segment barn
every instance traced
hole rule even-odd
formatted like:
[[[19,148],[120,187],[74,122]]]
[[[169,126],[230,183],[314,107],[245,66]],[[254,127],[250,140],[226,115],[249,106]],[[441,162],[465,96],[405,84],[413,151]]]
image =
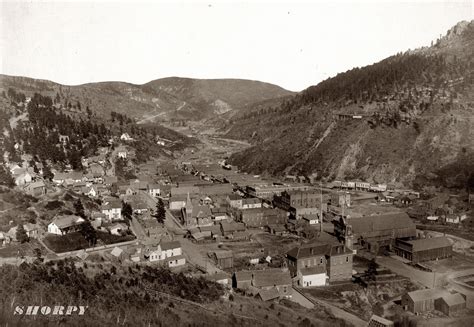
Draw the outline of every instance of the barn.
[[[395,253],[399,256],[415,263],[434,260],[452,257],[452,245],[448,238],[444,237],[437,237],[435,238],[429,238],[413,240],[397,240],[394,249]]]
[[[402,306],[404,309],[416,314],[428,311],[431,311],[435,309],[435,300],[450,294],[446,290],[440,289],[425,289],[421,290],[405,293],[407,294],[402,295],[401,300]]]
[[[447,295],[435,300],[435,306],[436,310],[440,311],[449,316],[450,315],[466,308],[466,300],[461,294],[457,293],[455,294],[451,294]]]
[[[463,295],[459,293],[450,294],[447,290],[441,289],[426,289],[405,293],[401,299],[403,308],[417,314],[428,311],[437,310],[442,312],[447,315],[449,315],[465,308],[466,308],[466,301]]]

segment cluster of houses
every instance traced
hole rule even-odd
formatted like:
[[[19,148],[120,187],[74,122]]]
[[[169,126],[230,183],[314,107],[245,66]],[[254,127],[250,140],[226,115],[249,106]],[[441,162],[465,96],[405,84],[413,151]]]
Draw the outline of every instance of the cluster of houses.
[[[13,226],[6,232],[0,232],[0,245],[3,246],[10,244],[11,242],[15,242],[18,241],[17,236],[17,234],[18,226]],[[43,230],[39,224],[27,223],[22,225],[24,230],[25,230],[27,237],[31,239],[35,239],[42,235],[43,231]]]
[[[46,186],[42,178],[43,171],[43,167],[42,163],[37,162],[34,167],[29,165],[31,161],[32,157],[24,154],[21,166],[16,163],[10,163],[7,168],[8,168],[16,186],[17,186],[21,189],[26,193],[33,196],[40,196],[46,193]]]
[[[116,261],[134,263],[149,263],[161,265],[170,268],[178,268],[184,266],[186,263],[186,259],[183,253],[181,243],[175,240],[162,240],[158,241],[154,240],[143,240],[124,247],[113,247],[111,251],[107,251],[103,254],[112,261]],[[83,252],[78,254],[81,259],[85,259],[87,255]]]

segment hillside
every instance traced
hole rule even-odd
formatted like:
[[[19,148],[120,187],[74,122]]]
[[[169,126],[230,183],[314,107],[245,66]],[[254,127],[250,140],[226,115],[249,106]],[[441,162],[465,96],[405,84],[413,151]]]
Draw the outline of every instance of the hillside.
[[[250,110],[237,116],[223,129],[226,137],[247,140],[253,143],[252,147],[231,157],[231,162],[246,171],[279,175],[294,173],[306,175],[316,174],[327,179],[342,178],[357,178],[375,182],[396,182],[407,185],[417,184],[421,182],[449,186],[462,187],[467,175],[474,170],[474,131],[472,127],[474,114],[474,22],[461,22],[431,46],[395,55],[372,65],[361,68],[356,68],[319,83],[278,104]]]
[[[0,267],[0,284],[5,296],[0,299],[0,324],[16,326],[38,326],[51,325],[52,318],[62,325],[73,326],[228,326],[288,326],[347,326],[343,321],[320,309],[311,311],[285,300],[281,304],[264,302],[250,297],[245,297],[237,294],[224,296],[226,292],[221,285],[209,281],[201,277],[189,277],[182,273],[173,273],[166,269],[140,266],[128,267],[91,262],[78,262],[72,259],[66,259],[52,262],[29,264],[24,263],[17,267],[6,265]],[[13,315],[14,310],[19,306],[25,308],[29,305],[55,306],[60,305],[87,306],[83,315],[74,314],[67,316],[43,316]]]
[[[74,86],[61,85],[50,81],[40,80],[23,77],[0,75],[0,92],[6,92],[10,87],[31,97],[35,92],[54,98],[59,95],[61,101],[74,103],[78,101],[100,115],[107,116],[113,111],[132,117],[141,123],[153,122],[157,120],[183,119],[188,120],[201,120],[232,111],[238,112],[250,106],[254,103],[278,97],[292,94],[291,92],[271,84],[256,81],[233,79],[223,79],[205,80],[173,77],[155,80],[142,85],[138,85],[121,82],[108,82],[92,83]]]

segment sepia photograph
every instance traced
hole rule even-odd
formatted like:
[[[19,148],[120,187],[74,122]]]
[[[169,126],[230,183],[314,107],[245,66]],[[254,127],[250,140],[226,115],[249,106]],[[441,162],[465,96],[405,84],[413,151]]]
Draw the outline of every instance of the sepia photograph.
[[[194,0],[0,0],[0,326],[105,327],[111,326],[150,327],[470,327],[474,326],[474,0]]]

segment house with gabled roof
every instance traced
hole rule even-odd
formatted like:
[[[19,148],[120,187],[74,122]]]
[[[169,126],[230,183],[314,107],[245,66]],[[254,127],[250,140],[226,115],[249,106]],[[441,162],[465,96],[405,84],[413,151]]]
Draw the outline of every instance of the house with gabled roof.
[[[122,215],[121,211],[122,207],[122,203],[118,200],[112,199],[108,200],[107,200],[102,204],[101,208],[101,212],[106,215],[107,218],[112,221],[116,220],[120,220],[122,219]]]
[[[160,194],[160,184],[153,183],[149,183],[147,187],[147,193],[153,197],[159,196]]]
[[[59,235],[64,235],[71,232],[79,230],[81,225],[86,221],[82,218],[75,215],[62,215],[60,216],[56,216],[53,220],[48,226],[48,233]]]
[[[27,194],[34,196],[40,196],[46,194],[46,186],[44,182],[40,180],[25,185],[23,189]]]
[[[221,221],[220,224],[222,235],[227,238],[231,238],[232,239],[236,233],[241,232],[245,232],[246,229],[244,224],[240,223],[233,222]]]
[[[257,270],[252,272],[253,277],[252,280],[252,286],[258,289],[268,291],[274,289],[278,291],[280,298],[291,297],[292,293],[292,281],[289,270],[285,269],[273,269]]]
[[[181,245],[179,241],[170,241],[168,242],[161,242],[155,247],[153,246],[146,249],[145,254],[145,258],[152,262],[161,261],[165,262],[168,267],[174,267],[184,265],[186,261],[182,251]]]

